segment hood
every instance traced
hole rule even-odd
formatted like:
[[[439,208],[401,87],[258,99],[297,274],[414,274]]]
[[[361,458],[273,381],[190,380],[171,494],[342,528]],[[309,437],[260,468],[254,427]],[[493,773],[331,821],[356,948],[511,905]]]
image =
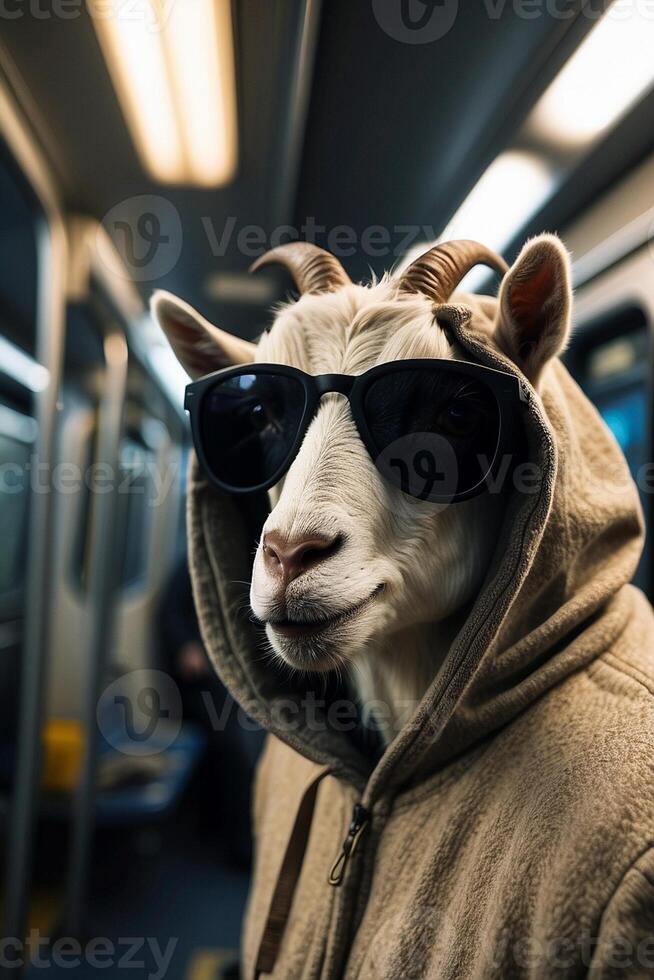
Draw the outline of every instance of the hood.
[[[638,494],[621,451],[600,416],[557,359],[549,365],[538,396],[513,364],[495,348],[491,340],[494,300],[462,297],[462,304],[436,307],[436,315],[471,360],[518,375],[529,396],[523,413],[526,453],[523,486],[509,492],[498,544],[483,585],[440,670],[411,719],[377,761],[366,757],[347,734],[332,726],[319,679],[312,684],[289,673],[262,652],[262,635],[250,620],[247,592],[255,546],[267,511],[264,499],[227,497],[207,483],[194,459],[191,467],[188,505],[189,553],[196,604],[205,645],[225,685],[252,718],[304,756],[358,787],[367,803],[430,774],[496,731],[570,674],[588,665],[615,641],[631,614],[635,590],[624,587],[634,575],[642,546],[643,524]]]

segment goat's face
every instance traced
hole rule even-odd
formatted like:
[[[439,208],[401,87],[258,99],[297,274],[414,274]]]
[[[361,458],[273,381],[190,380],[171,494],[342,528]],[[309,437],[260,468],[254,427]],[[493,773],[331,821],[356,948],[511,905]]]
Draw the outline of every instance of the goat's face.
[[[494,502],[489,495],[448,507],[411,498],[383,479],[361,441],[344,395],[325,394],[286,478],[270,493],[273,507],[263,529],[255,558],[250,601],[255,615],[266,624],[266,632],[275,651],[294,667],[321,670],[350,660],[379,637],[413,625],[445,618],[469,598],[483,573],[492,542],[487,531],[494,523],[483,516]],[[435,324],[430,302],[424,298],[396,299],[397,287],[384,283],[370,288],[351,286],[320,296],[306,295],[296,304],[283,310],[257,347],[257,360],[292,365],[310,374],[360,374],[377,364],[408,358],[449,358],[455,356],[442,330]]]
[[[501,497],[488,494],[448,506],[416,500],[384,481],[359,437],[345,396],[332,393],[323,396],[297,455],[283,480],[270,492],[272,509],[265,523],[255,556],[250,602],[278,656],[297,669],[322,671],[354,662],[363,651],[370,651],[380,639],[420,624],[444,620],[470,600],[479,586],[493,548]],[[311,375],[330,374],[358,375],[379,364],[409,358],[455,358],[459,355],[433,317],[433,301],[424,296],[400,292],[394,279],[368,287],[345,284],[334,291],[303,295],[297,303],[281,308],[270,331],[245,353],[245,345],[215,329],[208,340],[204,322],[173,298],[159,294],[153,308],[184,364],[197,376],[231,361],[253,360],[291,365]],[[567,324],[568,302],[567,258],[559,244],[544,238],[529,245],[505,280],[495,329],[497,340],[536,384],[544,364],[562,345]],[[204,330],[202,337],[189,335],[191,319]],[[221,349],[220,357],[210,357],[210,344]],[[537,337],[533,327],[540,316]]]

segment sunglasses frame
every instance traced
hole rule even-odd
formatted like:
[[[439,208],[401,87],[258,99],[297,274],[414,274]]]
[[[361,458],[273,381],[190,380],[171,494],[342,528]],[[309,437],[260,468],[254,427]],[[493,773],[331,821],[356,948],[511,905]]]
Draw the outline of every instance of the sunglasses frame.
[[[195,450],[203,470],[213,484],[228,494],[248,494],[269,490],[282,478],[291,466],[324,394],[337,393],[347,397],[358,434],[375,465],[379,452],[368,428],[363,407],[367,390],[377,378],[397,372],[428,368],[479,380],[489,388],[497,403],[499,418],[498,440],[494,458],[484,478],[474,487],[460,493],[443,495],[431,494],[426,499],[436,503],[454,503],[469,499],[483,492],[498,463],[515,433],[516,409],[530,402],[529,388],[515,375],[472,362],[458,360],[421,358],[401,360],[379,364],[360,375],[329,374],[312,376],[292,366],[270,363],[253,363],[222,369],[193,381],[186,387],[184,406],[189,413]],[[294,378],[303,385],[304,404],[295,439],[287,455],[272,477],[258,485],[245,488],[232,486],[221,481],[212,471],[204,451],[201,434],[201,417],[203,400],[216,384],[237,375],[262,374]],[[402,492],[401,488],[389,482]]]

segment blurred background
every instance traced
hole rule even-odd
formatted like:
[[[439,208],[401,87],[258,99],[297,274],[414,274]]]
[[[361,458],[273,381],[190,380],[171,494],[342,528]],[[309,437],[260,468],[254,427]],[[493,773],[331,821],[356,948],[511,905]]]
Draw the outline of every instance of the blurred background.
[[[568,364],[621,443],[640,488],[647,522],[652,512],[652,321],[654,311],[654,5],[648,0],[585,3],[575,0],[114,0],[3,0],[0,4],[0,860],[0,973],[14,976],[43,968],[110,977],[129,965],[145,976],[208,980],[228,969],[238,942],[250,868],[249,785],[262,737],[212,675],[197,630],[186,566],[184,511],[189,432],[182,406],[185,375],[146,312],[153,288],[169,288],[225,329],[253,340],[271,320],[271,308],[292,290],[282,271],[248,276],[248,267],[265,249],[299,237],[332,250],[354,279],[368,280],[442,237],[475,237],[512,259],[526,237],[544,230],[559,232],[572,253],[577,304]],[[652,557],[648,542],[636,580],[652,596]],[[465,283],[470,290],[494,292],[497,282],[477,271]]]

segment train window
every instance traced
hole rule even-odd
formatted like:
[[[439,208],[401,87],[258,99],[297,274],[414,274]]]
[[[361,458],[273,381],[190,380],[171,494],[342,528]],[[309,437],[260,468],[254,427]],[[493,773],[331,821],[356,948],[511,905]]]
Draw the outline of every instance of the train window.
[[[0,400],[0,543],[0,666],[0,787],[3,793],[11,789],[15,770],[14,765],[18,719],[18,696],[21,673],[21,654],[23,627],[28,515],[28,486],[25,478],[36,432],[36,422],[27,415],[16,411]]]
[[[80,484],[78,520],[74,538],[72,573],[75,580],[82,590],[86,590],[90,568],[92,540],[91,531],[93,511],[93,497],[88,480]],[[94,405],[94,420],[93,425],[89,427],[88,437],[81,448],[82,458],[81,471],[85,474],[90,474],[95,456],[95,451],[97,432],[97,410]]]
[[[31,195],[5,148],[0,145],[0,541],[0,611],[12,616],[22,589],[25,567],[28,494],[26,467],[36,433],[36,422],[30,417],[32,392],[38,388],[43,370],[25,352],[34,352],[37,288],[37,254],[35,210]]]
[[[636,306],[630,306],[608,318],[589,325],[579,333],[567,355],[567,362],[580,385],[595,404],[623,450],[633,477],[639,482],[642,503],[648,528],[646,544],[635,579],[636,583],[651,595],[653,584],[651,570],[651,528],[652,512],[650,500],[639,474],[652,458],[650,421],[651,415],[651,336],[649,323],[643,310]]]
[[[16,604],[11,600],[18,601],[21,596],[25,566],[28,496],[28,487],[25,477],[36,432],[36,424],[34,420],[0,403],[0,472],[2,503],[0,510],[0,539],[3,543],[0,552],[0,605],[5,606]]]
[[[0,715],[0,781],[5,787],[11,784],[13,769],[13,747],[16,733],[18,693],[20,681],[23,634],[23,603],[27,566],[26,561],[29,495],[28,464],[37,432],[32,396],[47,382],[47,371],[34,361],[38,283],[37,228],[40,214],[31,191],[4,143],[0,142],[0,543]]]
[[[49,378],[47,369],[35,361],[39,286],[39,260],[38,235],[42,227],[43,213],[26,179],[4,143],[0,139],[0,870],[4,876],[12,849],[11,824],[4,821],[4,815],[12,816],[18,767],[21,688],[25,682],[29,688],[33,676],[25,668],[25,594],[30,570],[27,563],[29,511],[32,504],[29,462],[34,451],[38,428],[35,416],[35,395],[47,385]],[[9,893],[0,895],[0,905],[10,910]]]
[[[75,397],[75,408],[70,411],[88,414],[88,423],[83,428],[77,448],[80,470],[84,477],[80,482],[77,504],[77,518],[72,550],[72,563],[71,572],[73,580],[82,590],[86,590],[90,563],[92,542],[91,533],[93,515],[94,495],[91,490],[95,476],[94,466],[97,449],[96,445],[104,355],[102,343],[102,326],[93,309],[88,305],[76,304],[68,307],[64,367],[66,389]]]
[[[34,353],[37,295],[37,246],[34,204],[30,193],[4,147],[0,147],[0,333],[30,353]]]
[[[120,462],[121,476],[119,484],[119,537],[122,549],[120,569],[121,585],[125,588],[133,586],[143,579],[147,571],[148,545],[150,538],[149,528],[152,509],[149,498],[150,454],[135,440],[126,437],[121,448]]]

